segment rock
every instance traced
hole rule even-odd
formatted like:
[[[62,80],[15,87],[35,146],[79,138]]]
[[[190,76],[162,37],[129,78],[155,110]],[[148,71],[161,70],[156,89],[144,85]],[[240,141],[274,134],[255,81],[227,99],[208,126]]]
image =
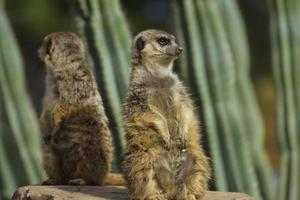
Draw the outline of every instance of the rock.
[[[105,186],[107,187],[91,186],[25,186],[18,189],[13,195],[12,200],[78,200],[128,200],[127,194],[127,190],[125,187]],[[213,192],[209,191],[203,199],[204,200],[255,200],[255,198],[245,194],[240,193],[222,192]]]

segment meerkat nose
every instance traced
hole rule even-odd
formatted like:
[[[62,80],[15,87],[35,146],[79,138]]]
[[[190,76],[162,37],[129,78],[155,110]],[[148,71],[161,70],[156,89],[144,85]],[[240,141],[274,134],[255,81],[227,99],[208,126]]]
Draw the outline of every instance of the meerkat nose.
[[[176,50],[176,54],[179,55],[182,53],[183,49],[182,47],[178,47]]]

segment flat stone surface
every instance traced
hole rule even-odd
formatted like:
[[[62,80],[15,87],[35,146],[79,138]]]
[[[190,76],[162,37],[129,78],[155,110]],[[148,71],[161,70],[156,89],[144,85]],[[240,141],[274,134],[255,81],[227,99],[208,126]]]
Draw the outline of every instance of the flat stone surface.
[[[129,200],[127,194],[127,190],[125,187],[107,186],[103,187],[95,186],[25,186],[18,189],[13,195],[12,200],[78,200]],[[206,195],[202,200],[255,200],[255,198],[245,194],[240,193],[222,192],[215,192],[209,191]]]

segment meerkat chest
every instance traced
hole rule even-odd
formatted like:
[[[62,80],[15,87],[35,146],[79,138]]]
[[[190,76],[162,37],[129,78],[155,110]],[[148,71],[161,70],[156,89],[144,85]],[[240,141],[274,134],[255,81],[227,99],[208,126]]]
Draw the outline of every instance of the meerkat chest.
[[[172,88],[168,89],[158,89],[151,92],[151,97],[149,98],[149,102],[150,106],[154,112],[158,113],[158,115],[164,119],[163,121],[167,123],[168,128],[170,136],[169,146],[161,158],[161,167],[158,171],[158,175],[160,184],[164,190],[173,193],[174,186],[182,181],[181,174],[181,163],[189,162],[189,158],[188,160],[186,150],[187,135],[189,123],[189,118],[191,114],[191,110],[184,96],[180,93],[180,89],[176,88]]]
[[[161,89],[156,89],[152,91],[151,92],[150,96],[150,100],[149,102],[151,107],[153,107],[159,111],[160,113],[161,114],[166,117],[176,117],[173,115],[180,111],[180,101],[181,99],[179,93],[174,89],[167,89],[163,88]]]
[[[185,106],[184,102],[182,101],[182,97],[176,88],[164,89],[165,88],[161,89],[158,89],[153,91],[151,95],[150,102],[150,107],[162,117],[164,118],[164,120],[167,124],[167,126],[169,130],[170,135],[173,139],[177,139],[182,135],[182,131],[184,124],[183,122]]]

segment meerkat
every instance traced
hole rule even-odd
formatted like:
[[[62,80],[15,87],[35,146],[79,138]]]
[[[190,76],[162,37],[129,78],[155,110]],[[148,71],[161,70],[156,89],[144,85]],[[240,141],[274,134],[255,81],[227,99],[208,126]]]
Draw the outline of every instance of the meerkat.
[[[98,91],[96,83],[85,56],[84,44],[76,34],[69,32],[59,32],[50,34],[46,36],[38,52],[40,59],[44,62],[46,69],[46,90],[40,122],[43,139],[43,165],[49,179],[43,184],[54,185],[68,184],[77,185],[121,185],[125,183],[121,175],[109,173],[111,168],[112,156],[112,140],[111,133],[108,127],[108,120],[105,113],[101,97]]]
[[[132,64],[130,82],[128,93],[123,107],[124,123],[126,134],[127,144],[123,166],[124,176],[126,180],[131,200],[165,200],[169,199],[186,200],[202,199],[208,187],[208,182],[210,175],[210,170],[207,157],[205,155],[200,144],[201,131],[196,115],[193,104],[186,90],[172,69],[174,60],[178,58],[183,49],[177,45],[175,36],[159,30],[147,30],[138,34],[133,41],[132,54]]]

